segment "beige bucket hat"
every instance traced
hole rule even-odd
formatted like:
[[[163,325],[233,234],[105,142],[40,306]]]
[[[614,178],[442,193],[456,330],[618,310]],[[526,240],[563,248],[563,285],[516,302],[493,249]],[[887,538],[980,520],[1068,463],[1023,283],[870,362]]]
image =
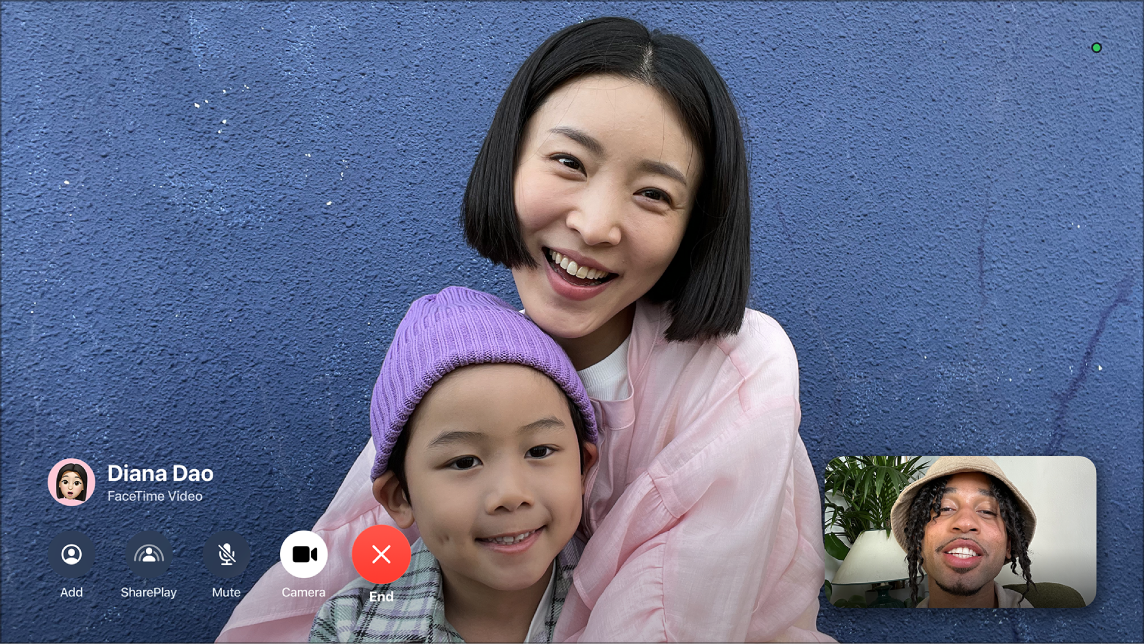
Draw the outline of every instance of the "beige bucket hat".
[[[1032,540],[1036,522],[1036,516],[1031,506],[1012,482],[1007,478],[1002,470],[992,459],[982,456],[944,456],[937,459],[922,478],[908,485],[899,495],[891,511],[891,525],[895,538],[902,549],[909,552],[905,534],[905,525],[910,507],[921,486],[936,478],[967,472],[977,472],[988,474],[1007,487],[1013,494],[1028,527],[1028,539]]]

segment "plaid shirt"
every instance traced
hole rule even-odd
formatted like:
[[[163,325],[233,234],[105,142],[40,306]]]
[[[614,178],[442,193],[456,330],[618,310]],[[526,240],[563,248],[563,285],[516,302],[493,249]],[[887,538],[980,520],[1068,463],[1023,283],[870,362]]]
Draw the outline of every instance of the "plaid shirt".
[[[360,577],[341,590],[323,605],[316,616],[309,637],[310,641],[334,642],[465,642],[445,618],[441,570],[438,561],[419,540],[413,544],[409,568],[401,578],[390,584],[374,584]],[[546,642],[551,642],[553,631],[572,581],[572,574],[583,549],[583,543],[575,536],[557,556],[554,593],[545,621]],[[393,601],[370,601],[370,592],[386,594],[392,592]]]

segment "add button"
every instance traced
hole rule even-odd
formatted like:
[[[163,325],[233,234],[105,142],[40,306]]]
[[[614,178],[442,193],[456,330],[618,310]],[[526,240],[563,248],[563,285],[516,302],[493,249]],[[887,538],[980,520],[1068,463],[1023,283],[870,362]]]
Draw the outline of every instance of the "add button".
[[[410,544],[404,534],[394,527],[386,525],[375,525],[361,532],[355,540],[352,550],[352,559],[356,570],[365,579],[376,584],[386,584],[391,583],[401,577],[409,567],[411,556]]]

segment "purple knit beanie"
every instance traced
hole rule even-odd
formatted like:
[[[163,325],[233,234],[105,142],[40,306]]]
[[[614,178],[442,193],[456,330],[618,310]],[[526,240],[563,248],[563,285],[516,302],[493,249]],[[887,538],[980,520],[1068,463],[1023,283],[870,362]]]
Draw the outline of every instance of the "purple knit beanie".
[[[560,346],[526,317],[495,296],[461,287],[447,287],[439,293],[425,296],[415,300],[399,325],[386,355],[371,398],[370,423],[377,454],[370,478],[374,480],[386,471],[392,450],[417,404],[435,383],[453,370],[468,365],[492,363],[522,364],[536,369],[555,381],[579,409],[583,417],[588,440],[594,444],[597,440],[595,416],[587,394],[570,360]]]

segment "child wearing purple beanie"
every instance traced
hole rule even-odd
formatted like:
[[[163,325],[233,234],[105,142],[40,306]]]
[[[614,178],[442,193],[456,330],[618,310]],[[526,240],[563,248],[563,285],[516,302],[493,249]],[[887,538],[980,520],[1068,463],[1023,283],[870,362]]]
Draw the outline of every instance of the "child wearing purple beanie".
[[[370,421],[378,456],[371,472],[374,495],[401,529],[416,524],[422,538],[414,543],[408,572],[392,584],[376,585],[359,577],[323,605],[313,624],[310,641],[550,641],[583,544],[573,537],[581,520],[584,475],[597,458],[597,432],[593,408],[570,360],[559,346],[527,318],[494,296],[456,286],[416,300],[396,330],[373,392]],[[369,601],[373,597],[392,597],[393,601]]]

